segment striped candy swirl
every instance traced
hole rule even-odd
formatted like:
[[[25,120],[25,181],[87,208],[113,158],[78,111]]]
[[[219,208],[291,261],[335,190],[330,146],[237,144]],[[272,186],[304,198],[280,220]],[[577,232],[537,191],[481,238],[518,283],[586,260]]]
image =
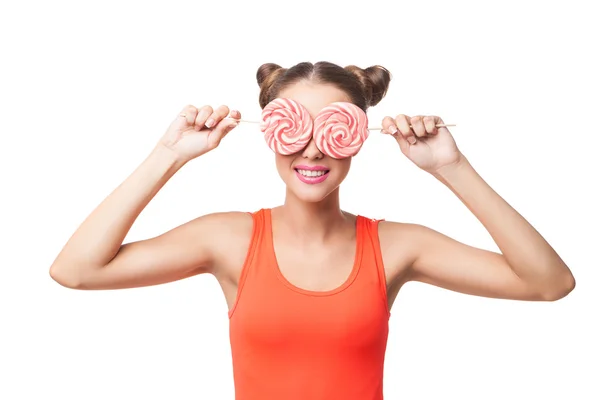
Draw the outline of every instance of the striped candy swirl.
[[[314,134],[317,147],[325,154],[333,158],[339,159],[353,156],[359,151],[369,134],[367,117],[364,111],[357,106],[351,103],[341,102],[331,104],[320,111],[315,120],[314,125]]]
[[[293,154],[301,150],[308,144],[312,137],[313,123],[311,116],[305,108],[294,100],[289,99],[277,98],[265,106],[262,113],[261,132],[263,132],[266,141],[268,145],[273,151],[283,155],[288,155]]]

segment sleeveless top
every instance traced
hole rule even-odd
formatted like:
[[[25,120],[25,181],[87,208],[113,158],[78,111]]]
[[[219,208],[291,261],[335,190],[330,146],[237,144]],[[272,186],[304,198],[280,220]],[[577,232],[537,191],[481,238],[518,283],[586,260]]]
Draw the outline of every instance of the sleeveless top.
[[[274,252],[270,209],[262,209],[252,214],[254,224],[251,243],[240,275],[236,301],[229,312],[229,329],[236,400],[382,400],[384,359],[387,342],[389,316],[385,279],[377,229],[378,221],[356,216],[356,249],[354,265],[346,281],[337,288],[326,291],[313,291],[300,288],[289,282],[280,271]]]

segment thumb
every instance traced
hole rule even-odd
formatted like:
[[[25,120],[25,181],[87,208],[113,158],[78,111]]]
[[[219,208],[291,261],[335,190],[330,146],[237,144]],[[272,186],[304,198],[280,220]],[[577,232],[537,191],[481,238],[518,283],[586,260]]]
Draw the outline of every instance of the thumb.
[[[398,131],[394,133],[393,132],[392,137],[394,137],[398,143],[401,150],[404,154],[407,154],[411,145],[403,135]]]

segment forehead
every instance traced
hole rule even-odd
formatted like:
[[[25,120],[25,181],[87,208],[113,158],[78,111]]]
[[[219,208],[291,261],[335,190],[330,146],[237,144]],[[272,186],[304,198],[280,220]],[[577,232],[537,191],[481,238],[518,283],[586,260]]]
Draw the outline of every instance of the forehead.
[[[286,88],[279,93],[277,97],[291,99],[296,101],[306,108],[313,118],[325,107],[334,102],[350,102],[349,96],[343,91],[332,85],[326,84],[314,83],[307,81],[301,81]]]

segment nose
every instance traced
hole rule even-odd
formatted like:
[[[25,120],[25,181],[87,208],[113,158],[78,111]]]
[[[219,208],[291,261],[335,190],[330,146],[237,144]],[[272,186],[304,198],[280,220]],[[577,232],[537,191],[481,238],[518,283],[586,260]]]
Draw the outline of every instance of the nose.
[[[320,151],[316,145],[315,139],[313,137],[308,144],[304,149],[302,152],[302,157],[307,159],[314,160],[319,160],[323,158],[324,154]]]

